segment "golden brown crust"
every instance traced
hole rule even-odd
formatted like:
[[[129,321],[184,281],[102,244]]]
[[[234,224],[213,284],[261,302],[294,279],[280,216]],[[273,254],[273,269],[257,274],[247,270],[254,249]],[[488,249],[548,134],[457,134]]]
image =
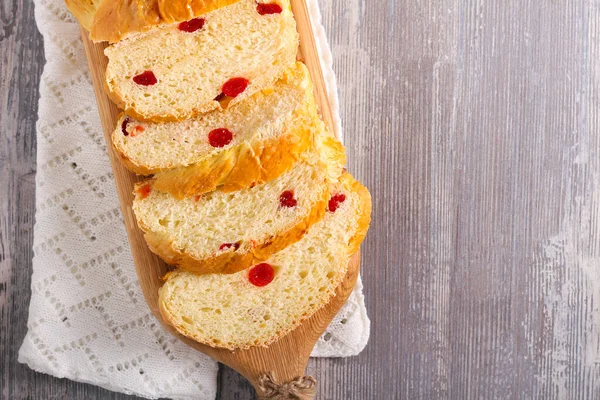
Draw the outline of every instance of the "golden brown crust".
[[[169,170],[156,174],[153,187],[157,190],[169,193],[177,198],[182,198],[214,191],[218,187],[225,192],[235,191],[271,181],[286,172],[301,158],[302,154],[312,147],[312,130],[301,125],[277,138],[267,141],[244,142],[226,151],[218,153],[213,156],[187,167]]]
[[[348,190],[357,194],[359,198],[360,205],[359,210],[360,214],[357,223],[357,228],[355,231],[353,236],[349,242],[349,254],[350,256],[357,252],[366,235],[370,224],[372,207],[371,196],[367,188],[358,181],[354,179],[350,173],[346,172],[340,177],[340,181]]]
[[[315,145],[319,153],[321,158],[325,163],[327,167],[327,172],[329,177],[332,182],[338,181],[345,171],[344,166],[346,163],[346,155],[345,148],[340,141],[331,134],[327,129],[325,125],[322,121],[319,121],[321,125],[321,134],[315,136]]]
[[[231,274],[246,269],[255,264],[268,259],[271,255],[300,240],[312,225],[322,219],[325,214],[325,209],[330,196],[328,184],[324,181],[322,193],[319,200],[314,205],[309,214],[287,231],[269,239],[262,243],[256,243],[256,246],[245,253],[239,251],[223,253],[207,259],[198,259],[175,248],[171,239],[146,229],[138,218],[138,225],[145,233],[145,239],[150,249],[167,263],[176,266],[180,269],[198,274],[217,273]]]
[[[106,41],[114,43],[129,35],[146,31],[160,24],[186,21],[219,8],[235,3],[240,0],[65,0],[68,7],[86,30],[90,31],[90,39],[96,42]]]

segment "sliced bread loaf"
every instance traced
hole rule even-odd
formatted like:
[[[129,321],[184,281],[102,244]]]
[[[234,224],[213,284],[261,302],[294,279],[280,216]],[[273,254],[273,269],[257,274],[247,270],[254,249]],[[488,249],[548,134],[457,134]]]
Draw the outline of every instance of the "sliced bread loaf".
[[[220,8],[191,21],[173,25],[162,25],[147,32],[122,40],[104,50],[108,60],[106,74],[106,86],[108,94],[118,106],[137,119],[157,121],[170,121],[181,120],[219,108],[227,108],[261,90],[272,86],[294,62],[298,48],[298,35],[289,0],[277,0],[266,5],[264,1],[242,0],[234,4]]]
[[[370,221],[371,201],[367,189],[346,173],[331,193],[327,213],[323,220],[313,226],[303,239],[273,255],[265,262],[244,271],[229,275],[218,274],[198,275],[177,271],[167,274],[165,283],[159,292],[159,307],[163,318],[183,335],[210,346],[231,349],[243,349],[253,346],[266,346],[288,333],[326,304],[346,274],[349,258],[357,250],[365,235]]]
[[[84,28],[89,31],[91,40],[98,42],[103,41],[115,42],[125,37],[148,30],[160,24],[186,21],[216,9],[233,3],[240,0],[65,0],[68,8],[73,13]]]
[[[323,218],[325,205],[329,198],[330,179],[327,167],[316,152],[309,152],[290,170],[270,182],[250,188],[228,193],[218,190],[201,195],[179,200],[168,194],[153,189],[152,180],[136,184],[133,208],[139,226],[145,233],[145,238],[150,248],[168,263],[196,273],[234,273],[266,259],[272,254],[299,240],[313,224]],[[344,159],[343,148],[338,142],[334,142],[329,155],[337,152],[337,163],[342,165]]]
[[[273,87],[254,94],[251,98],[226,110],[216,110],[184,121],[163,123],[141,122],[122,115],[112,136],[113,145],[130,171],[146,175],[155,174],[154,189],[172,194],[178,198],[205,193],[219,188],[223,191],[237,190],[272,180],[291,168],[304,152],[312,147],[313,135],[325,128],[317,113],[310,76],[305,65],[297,61]]]

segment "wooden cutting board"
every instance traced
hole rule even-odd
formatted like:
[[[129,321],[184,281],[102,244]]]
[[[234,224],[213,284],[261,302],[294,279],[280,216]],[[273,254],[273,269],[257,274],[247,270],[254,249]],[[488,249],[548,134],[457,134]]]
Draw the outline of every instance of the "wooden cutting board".
[[[133,184],[140,179],[123,167],[113,149],[110,137],[117,121],[120,111],[108,98],[104,91],[104,78],[107,62],[103,52],[106,44],[94,44],[88,38],[88,33],[82,29],[82,36],[107,144],[122,212],[141,289],[150,308],[155,316],[168,330],[187,344],[236,370],[251,382],[259,395],[265,395],[258,381],[269,373],[276,384],[283,384],[303,376],[311,352],[316,342],[352,292],[359,272],[360,257],[358,252],[351,258],[347,275],[336,291],[336,295],[326,306],[304,322],[296,329],[267,348],[256,347],[241,351],[232,351],[205,346],[188,339],[179,334],[162,320],[158,307],[158,290],[162,283],[161,279],[167,271],[167,265],[149,250],[137,225],[131,206],[133,199]],[[305,0],[291,0],[300,38],[299,59],[303,60],[311,73],[314,83],[316,100],[324,120],[328,127],[339,136],[334,125],[323,76]],[[288,395],[283,395],[275,398],[298,398]]]

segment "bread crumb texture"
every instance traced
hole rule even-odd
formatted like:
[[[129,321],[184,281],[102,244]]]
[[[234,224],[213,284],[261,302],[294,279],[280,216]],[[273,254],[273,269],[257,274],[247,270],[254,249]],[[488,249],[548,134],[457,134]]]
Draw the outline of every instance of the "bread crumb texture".
[[[198,275],[179,271],[168,274],[165,285],[160,289],[159,305],[163,318],[181,333],[199,342],[215,347],[231,349],[243,349],[253,346],[266,346],[288,333],[326,304],[335,293],[336,288],[345,276],[351,251],[351,243],[362,241],[370,220],[371,201],[367,189],[345,172],[328,196],[343,194],[345,199],[334,212],[326,211],[324,219],[315,224],[301,240],[273,255],[266,262],[275,268],[275,279],[263,288],[250,284],[247,270],[228,275],[218,274]]]
[[[318,115],[313,94],[313,88],[307,68],[297,61],[272,88],[262,90],[243,102],[226,110],[216,110],[194,118],[178,122],[160,123],[141,122],[122,114],[112,135],[113,144],[125,165],[134,172],[141,174],[156,174],[154,187],[158,190],[167,192],[178,198],[209,192],[219,187],[226,191],[238,190],[275,179],[294,165],[304,152],[312,148],[314,135],[325,129]],[[222,147],[214,147],[209,140],[210,133],[220,129],[225,129],[232,133],[230,141]]]
[[[106,88],[109,95],[118,106],[137,119],[156,121],[172,121],[181,120],[216,109],[234,105],[263,89],[271,87],[295,61],[298,47],[298,35],[289,0],[277,0],[282,7],[282,13],[262,15],[257,12],[257,2],[253,0],[242,0],[236,3],[205,14],[202,28],[194,32],[186,32],[178,29],[178,24],[162,25],[149,31],[120,41],[106,48],[105,53],[108,58],[106,77]],[[223,86],[229,79],[242,77],[248,80],[249,84],[241,94],[224,102],[220,102]],[[150,70],[156,78],[156,83],[148,85],[136,83],[133,78]]]
[[[166,193],[151,189],[152,180],[137,185],[133,209],[140,228],[146,233],[145,238],[151,249],[169,263],[197,273],[220,272],[230,273],[249,267],[254,262],[268,258],[271,254],[300,239],[312,225],[323,217],[323,205],[327,202],[330,183],[326,168],[317,153],[311,152],[293,168],[276,179],[264,184],[234,192],[214,191],[203,195],[179,200]],[[282,206],[280,198],[285,191],[291,191],[296,203],[293,207]],[[237,248],[220,249],[223,244],[235,244]]]

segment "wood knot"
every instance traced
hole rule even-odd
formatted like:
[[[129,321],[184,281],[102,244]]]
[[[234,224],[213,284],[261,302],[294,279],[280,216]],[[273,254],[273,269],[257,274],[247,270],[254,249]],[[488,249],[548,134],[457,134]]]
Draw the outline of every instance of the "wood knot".
[[[267,373],[260,376],[258,385],[261,392],[259,394],[259,400],[285,400],[289,399],[296,400],[312,400],[316,393],[316,379],[311,376],[304,376],[298,377],[289,382],[280,384],[276,382],[272,373]]]

